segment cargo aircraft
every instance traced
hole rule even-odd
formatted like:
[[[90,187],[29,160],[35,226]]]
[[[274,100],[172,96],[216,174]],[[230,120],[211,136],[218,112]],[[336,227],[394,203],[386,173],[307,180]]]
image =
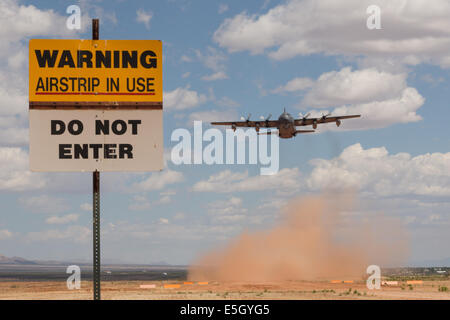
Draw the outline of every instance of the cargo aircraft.
[[[212,125],[223,125],[230,126],[234,131],[239,127],[254,127],[259,135],[260,128],[274,128],[278,129],[277,135],[281,138],[285,138],[285,139],[294,137],[298,134],[315,132],[315,130],[297,130],[296,126],[305,126],[312,125],[312,129],[316,129],[318,124],[335,122],[337,126],[340,126],[341,120],[360,117],[360,115],[332,116],[330,114],[324,115],[318,118],[309,118],[310,113],[298,119],[294,119],[291,114],[287,113],[284,108],[284,112],[279,116],[278,120],[270,120],[271,114],[266,118],[261,117],[261,121],[250,121],[251,114],[249,114],[247,118],[241,118],[242,121],[222,122],[211,122]],[[261,134],[272,134],[271,130],[266,132],[262,132]]]

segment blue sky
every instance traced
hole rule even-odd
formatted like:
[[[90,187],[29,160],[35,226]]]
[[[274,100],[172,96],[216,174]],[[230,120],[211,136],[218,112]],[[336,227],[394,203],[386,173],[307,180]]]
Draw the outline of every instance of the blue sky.
[[[323,190],[349,188],[357,190],[358,201],[353,214],[369,218],[381,214],[398,219],[410,235],[410,262],[450,258],[449,240],[450,214],[450,139],[447,121],[449,115],[450,19],[450,2],[446,1],[334,1],[329,0],[249,1],[164,0],[160,1],[29,1],[7,0],[0,3],[0,36],[4,44],[0,50],[0,202],[0,253],[9,256],[63,260],[89,260],[91,256],[91,173],[32,173],[28,171],[28,69],[27,43],[30,38],[91,38],[90,18],[100,17],[100,39],[158,39],[163,41],[164,125],[164,144],[166,152],[166,169],[160,173],[102,173],[102,251],[105,260],[139,263],[166,262],[185,265],[206,249],[225,243],[244,230],[265,229],[276,223],[280,206],[295,197],[319,193]],[[280,141],[280,173],[271,177],[260,177],[258,165],[175,165],[170,162],[171,134],[175,128],[192,128],[192,120],[231,120],[251,113],[253,118],[269,114],[277,117],[285,107],[290,113],[331,111],[335,114],[361,113],[364,118],[345,122],[338,130],[333,126],[323,128],[317,133]],[[82,31],[66,30],[66,9],[71,3],[81,5]],[[381,9],[381,30],[368,30],[366,7],[376,3]],[[198,183],[218,180],[201,190]]]

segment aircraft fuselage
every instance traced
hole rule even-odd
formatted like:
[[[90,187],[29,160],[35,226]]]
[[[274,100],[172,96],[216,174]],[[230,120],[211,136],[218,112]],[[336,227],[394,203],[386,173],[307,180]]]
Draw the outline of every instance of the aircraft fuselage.
[[[294,119],[289,113],[285,112],[283,112],[280,116],[278,120],[279,121],[278,128],[279,133],[278,133],[280,138],[282,138],[286,139],[291,138],[295,136],[296,129]]]

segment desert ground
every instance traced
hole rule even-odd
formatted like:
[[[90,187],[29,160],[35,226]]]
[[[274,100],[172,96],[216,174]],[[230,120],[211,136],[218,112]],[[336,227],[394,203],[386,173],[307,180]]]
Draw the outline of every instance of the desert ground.
[[[142,300],[175,299],[203,300],[216,299],[340,299],[443,299],[450,300],[450,268],[400,268],[382,269],[382,281],[397,281],[389,286],[383,284],[379,290],[368,290],[364,278],[325,280],[307,281],[237,282],[211,281],[203,282],[189,280],[187,266],[104,265],[102,271],[101,296],[103,300],[124,299]],[[47,300],[92,300],[92,268],[88,265],[81,265],[81,289],[68,290],[66,281],[68,277],[65,265],[0,265],[0,300],[20,299]],[[416,281],[410,285],[406,281]]]
[[[162,299],[187,299],[198,300],[221,299],[335,299],[341,300],[356,299],[450,299],[450,292],[438,289],[443,287],[450,288],[450,279],[441,281],[425,281],[421,284],[415,285],[408,285],[401,283],[395,286],[383,286],[378,290],[369,290],[363,281],[351,283],[332,283],[328,281],[291,281],[280,283],[226,283],[212,282],[205,284],[192,283],[188,285],[181,281],[102,281],[102,299],[106,300],[115,299],[131,299],[140,300],[151,299],[155,300]],[[64,281],[31,282],[27,281],[7,281],[0,283],[0,299],[32,299],[69,300],[76,299],[83,300],[92,299],[92,283],[88,281],[82,281],[80,290],[68,290]],[[149,285],[155,284],[155,288],[145,289],[139,287],[144,284]],[[179,288],[165,288],[171,285],[179,285]]]

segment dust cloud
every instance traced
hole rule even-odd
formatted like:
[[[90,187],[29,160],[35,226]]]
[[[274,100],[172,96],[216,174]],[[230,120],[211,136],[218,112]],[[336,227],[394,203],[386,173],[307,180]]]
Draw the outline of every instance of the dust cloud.
[[[405,262],[408,253],[407,236],[401,223],[381,214],[365,214],[354,209],[355,198],[353,194],[323,194],[325,195],[298,198],[291,201],[280,211],[280,219],[272,229],[259,231],[244,232],[225,246],[211,251],[199,257],[192,265],[189,271],[189,280],[262,282],[296,280],[323,280],[328,279],[349,280],[366,278],[366,267],[372,264],[382,266],[398,266]]]

